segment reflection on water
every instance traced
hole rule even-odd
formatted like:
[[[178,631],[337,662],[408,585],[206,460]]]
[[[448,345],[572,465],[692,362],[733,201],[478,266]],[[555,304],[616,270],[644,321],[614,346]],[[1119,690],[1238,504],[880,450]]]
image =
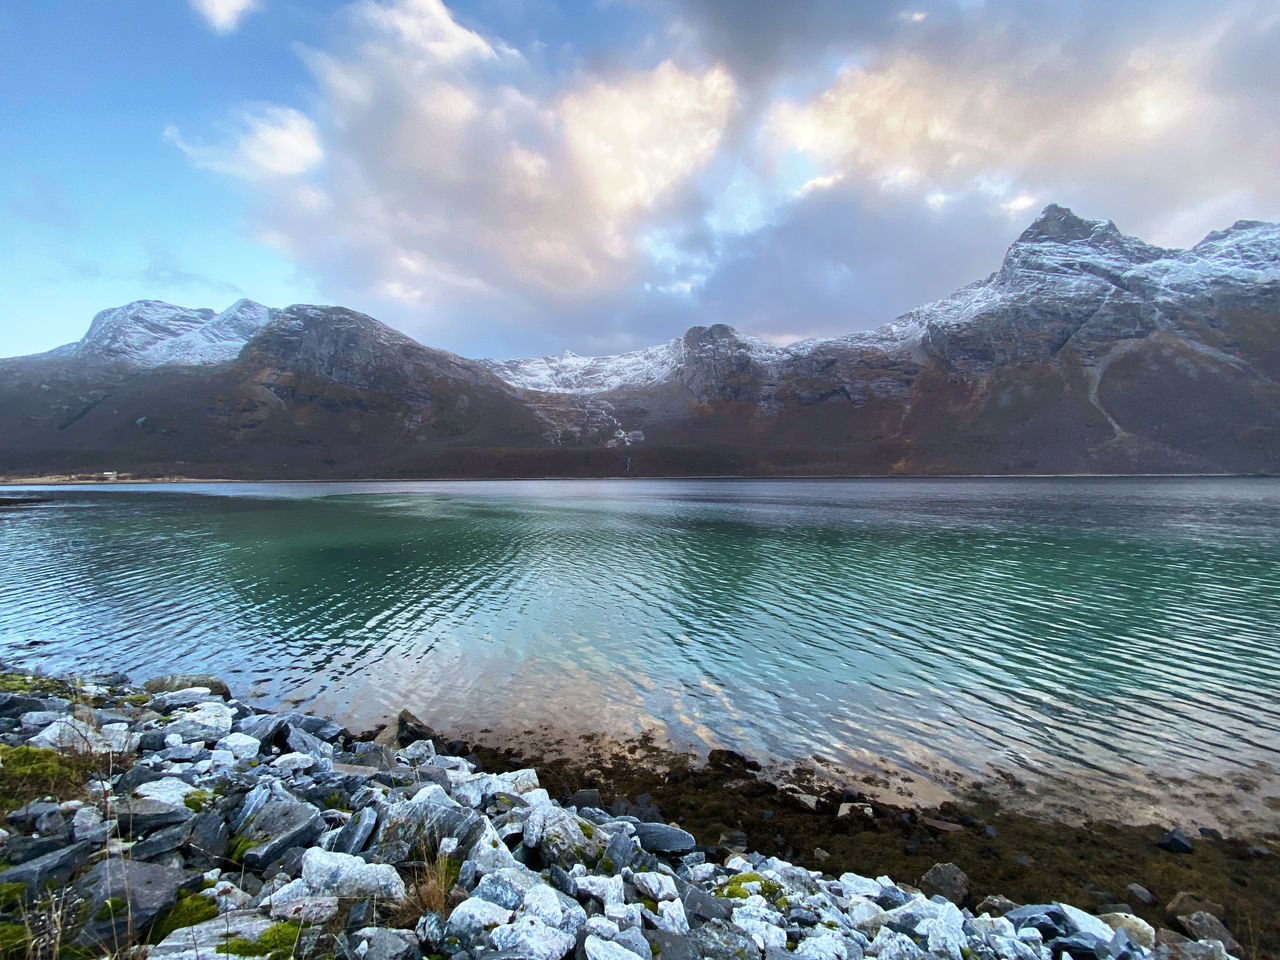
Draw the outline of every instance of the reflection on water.
[[[880,755],[909,766],[930,755],[976,773],[990,762],[1102,782],[1132,767],[1185,772],[1280,759],[1280,483],[1263,480],[1039,480],[982,481],[719,481],[200,485],[56,490],[54,503],[0,512],[0,647],[10,659],[55,669],[117,668],[142,676],[177,669],[214,669],[273,702],[294,697],[369,724],[406,705],[443,727],[636,731],[660,726],[678,747],[724,746],[783,759],[817,754],[845,764]]]

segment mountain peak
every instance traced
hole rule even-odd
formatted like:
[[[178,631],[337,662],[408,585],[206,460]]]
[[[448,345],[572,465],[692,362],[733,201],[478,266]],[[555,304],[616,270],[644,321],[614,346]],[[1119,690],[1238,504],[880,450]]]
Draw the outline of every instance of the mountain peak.
[[[1066,243],[1105,239],[1110,240],[1119,239],[1122,235],[1111,220],[1087,220],[1078,216],[1069,208],[1051,202],[1017,240],[1021,243],[1051,241]]]

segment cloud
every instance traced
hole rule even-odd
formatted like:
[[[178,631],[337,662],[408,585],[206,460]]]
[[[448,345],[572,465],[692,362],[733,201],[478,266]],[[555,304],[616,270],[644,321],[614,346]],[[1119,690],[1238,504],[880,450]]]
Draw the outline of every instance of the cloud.
[[[146,288],[180,289],[186,292],[196,288],[221,297],[243,297],[243,291],[235,284],[213,278],[201,273],[187,270],[179,266],[170,253],[163,251],[151,251],[147,266],[135,274],[126,274],[126,279],[139,281]]]
[[[598,29],[647,16],[649,30],[635,47],[582,49],[549,33],[519,50],[472,20],[460,21],[441,0],[358,0],[343,10],[340,42],[299,51],[312,79],[305,112],[277,104],[244,108],[208,146],[171,129],[164,134],[197,165],[246,182],[255,196],[254,234],[314,275],[325,295],[385,318],[426,341],[469,352],[615,349],[657,342],[693,322],[720,320],[776,339],[870,327],[990,272],[1039,205],[1059,201],[1157,242],[1185,244],[1239,217],[1280,217],[1275,57],[1280,53],[1280,18],[1264,0],[1211,5],[1195,0],[1086,0],[1073,4],[954,0],[777,3],[772,0],[633,0],[600,6]]]
[[[248,180],[257,180],[302,175],[322,163],[324,155],[314,122],[304,114],[291,108],[266,104],[254,111],[246,111],[240,116],[239,130],[229,142],[216,146],[197,146],[186,143],[177,127],[171,125],[164,130],[164,138],[175,145],[197,166]]]
[[[192,8],[203,17],[214,31],[220,34],[227,34],[235,31],[244,17],[260,7],[258,0],[190,0]]]

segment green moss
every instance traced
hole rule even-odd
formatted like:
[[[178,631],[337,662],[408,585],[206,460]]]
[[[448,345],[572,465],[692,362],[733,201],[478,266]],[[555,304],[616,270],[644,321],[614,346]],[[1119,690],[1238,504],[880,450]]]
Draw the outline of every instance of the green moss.
[[[121,702],[131,705],[141,707],[146,705],[151,699],[149,695],[145,694],[132,694],[122,698]]]
[[[288,960],[293,954],[302,933],[302,926],[295,921],[286,921],[272,926],[265,930],[257,941],[252,941],[242,938],[232,938],[216,947],[216,953],[252,957],[265,957],[269,960]]]
[[[120,898],[110,898],[104,902],[98,911],[94,914],[93,919],[99,922],[104,922],[110,920],[117,915],[127,909],[127,902]]]
[[[646,896],[641,896],[640,900],[644,907],[654,914],[658,914],[658,905],[657,901],[650,897]]]
[[[579,825],[585,838],[589,839],[589,840],[594,838],[594,830],[593,825],[585,821],[579,821]]]
[[[84,784],[96,765],[92,756],[80,754],[64,755],[54,750],[26,746],[12,747],[0,744],[0,810],[8,811],[19,807],[28,801],[51,795],[62,800],[79,798],[84,792]]]
[[[153,926],[148,939],[152,943],[158,943],[175,930],[196,925],[218,916],[217,907],[213,900],[196,894],[192,894],[181,899],[171,908],[160,916]]]
[[[7,958],[14,957],[24,957],[30,945],[30,937],[27,929],[23,924],[9,923],[2,923],[0,927],[0,955]]]
[[[451,890],[457,883],[459,879],[463,861],[458,859],[445,857],[438,864],[441,887],[445,890]]]
[[[70,699],[75,693],[74,687],[64,681],[20,673],[6,672],[0,674],[0,691],[46,697],[57,696]]]
[[[347,806],[341,793],[335,790],[323,800],[325,808],[350,812],[350,808]]]
[[[779,898],[783,891],[781,885],[764,877],[757,872],[735,874],[715,889],[715,895],[724,898],[745,899],[757,892],[767,900],[774,901]],[[750,885],[754,889],[746,889]]]
[[[183,801],[184,805],[195,812],[201,812],[212,800],[212,795],[208,790],[198,789],[186,795]]]
[[[242,863],[245,855],[249,850],[261,845],[264,841],[242,835],[236,837],[230,846],[229,857],[233,862]]]
[[[658,956],[659,952],[659,946],[655,943],[652,942],[649,944],[651,953],[654,957]]]
[[[606,856],[601,858],[598,865],[598,868],[609,874],[613,874],[615,871],[615,863],[612,858]]]
[[[25,883],[16,881],[0,884],[0,906],[19,906],[24,905],[27,899],[27,888]]]

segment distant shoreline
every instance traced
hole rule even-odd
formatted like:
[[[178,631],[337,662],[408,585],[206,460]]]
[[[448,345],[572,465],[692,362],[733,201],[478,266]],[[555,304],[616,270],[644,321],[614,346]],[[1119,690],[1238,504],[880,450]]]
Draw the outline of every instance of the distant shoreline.
[[[1087,479],[1110,480],[1244,479],[1277,480],[1276,474],[1255,473],[1033,473],[1029,474],[840,474],[818,475],[750,475],[728,474],[647,476],[564,476],[558,475],[515,477],[469,476],[452,477],[290,478],[260,478],[256,479],[183,477],[94,479],[85,477],[54,476],[14,478],[0,478],[0,487],[96,487],[125,485],[262,484],[406,483],[505,482],[580,481],[591,482],[672,481],[773,481],[822,482],[836,480],[881,481],[890,480],[926,481]]]

